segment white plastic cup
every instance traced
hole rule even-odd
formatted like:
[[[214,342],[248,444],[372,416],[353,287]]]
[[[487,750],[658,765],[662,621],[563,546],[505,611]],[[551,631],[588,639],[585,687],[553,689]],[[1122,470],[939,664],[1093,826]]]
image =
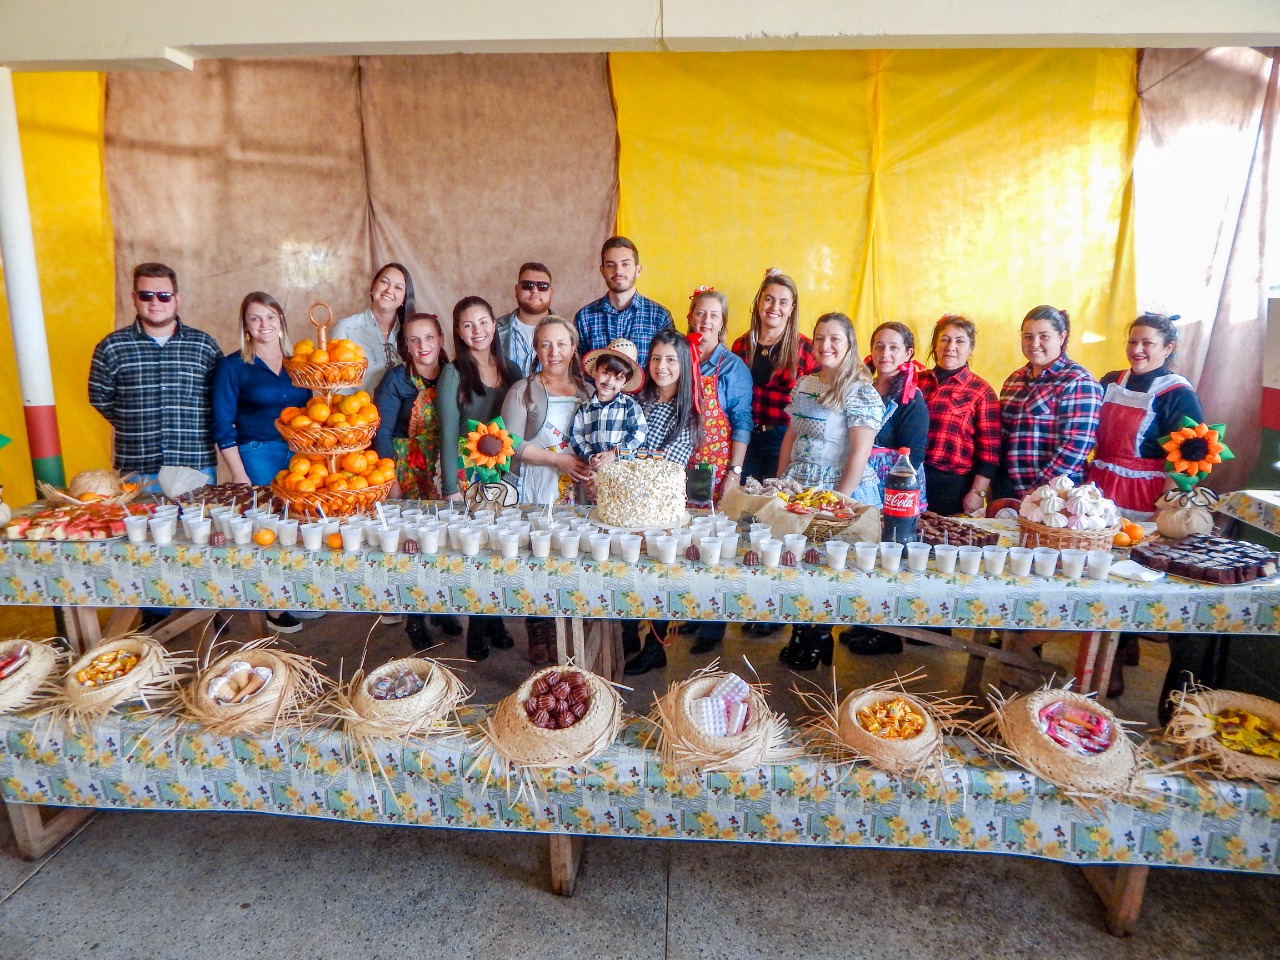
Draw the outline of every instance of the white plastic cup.
[[[1092,579],[1102,580],[1107,579],[1113,559],[1111,550],[1096,549],[1088,551],[1086,559],[1087,576]]]
[[[200,545],[207,545],[210,539],[213,525],[211,519],[194,516],[188,522],[188,537],[193,544]]]
[[[390,503],[383,503],[382,506],[381,516],[388,521],[399,519],[402,515],[402,508],[400,504]]]
[[[983,546],[983,568],[986,575],[997,576],[1003,574],[1009,552],[1007,548],[996,545]]]
[[[359,552],[364,542],[364,531],[363,524],[346,524],[341,526],[339,531],[342,539],[344,551],[352,553]]]
[[[282,546],[295,546],[298,541],[299,522],[297,519],[283,520],[276,521],[275,530],[277,537],[277,543]]]
[[[499,514],[500,519],[506,522],[518,522],[524,519],[523,513],[519,507],[509,507],[501,510]]]
[[[303,547],[309,551],[315,551],[321,548],[324,538],[324,531],[323,524],[319,522],[307,522],[299,525],[298,530],[301,536]]]
[[[651,528],[644,531],[645,552],[649,556],[656,559],[657,555],[657,542],[658,538],[664,535],[665,531],[659,528]]]
[[[341,524],[339,518],[327,518],[319,522],[322,524],[323,536],[326,538],[335,533],[339,533]]]
[[[531,554],[536,558],[545,558],[549,556],[551,548],[552,538],[552,532],[547,530],[533,530],[530,534]]]
[[[736,561],[737,554],[740,535],[735,532],[718,535],[721,542],[721,563],[730,563]]]
[[[738,528],[737,524],[734,520],[722,517],[715,522],[714,526],[716,535],[723,539],[726,536],[736,533]]]
[[[803,534],[788,534],[783,537],[784,550],[793,554],[799,562],[802,559],[807,547],[807,537]]]
[[[441,524],[436,523],[421,525],[418,529],[419,554],[434,555],[439,552],[442,532]]]
[[[849,545],[848,541],[834,540],[826,541],[825,549],[826,565],[834,571],[842,571],[846,568]]]
[[[152,512],[152,517],[178,517],[181,511],[177,505],[171,504],[162,504],[155,507]]]
[[[905,548],[908,569],[916,573],[922,573],[926,571],[930,553],[931,545],[924,542],[916,541],[907,544]]]
[[[1056,548],[1038,547],[1033,549],[1033,567],[1035,575],[1041,577],[1050,577],[1054,575],[1059,557],[1059,552]]]
[[[685,553],[692,542],[693,534],[687,527],[677,532],[677,551],[681,556]]]
[[[238,545],[248,544],[252,539],[254,519],[247,517],[233,518],[230,522],[233,542]]]
[[[760,550],[762,565],[771,570],[779,566],[784,541],[768,537],[760,542]]]
[[[379,541],[379,547],[383,553],[393,553],[397,551],[399,545],[401,530],[398,526],[386,526],[388,527],[377,526],[376,528]]]
[[[760,522],[752,522],[749,527],[749,531],[753,533],[758,531],[762,531],[767,534],[771,534],[771,524]]]
[[[128,542],[135,543],[141,543],[146,541],[150,517],[129,515],[124,520]]]
[[[639,562],[640,551],[643,541],[643,537],[636,535],[623,535],[620,539],[621,557],[625,562],[633,564]]]
[[[750,531],[748,536],[750,548],[758,552],[760,543],[764,540],[771,538],[771,531],[766,524],[763,529],[754,529]]]
[[[560,552],[563,559],[570,560],[576,559],[579,553],[581,536],[578,531],[564,530],[559,533],[559,542]]]
[[[479,553],[483,539],[483,535],[481,531],[473,527],[461,531],[460,538],[460,546],[461,552],[464,556],[471,557],[475,556]]]
[[[855,559],[855,567],[864,572],[870,572],[874,570],[879,556],[879,543],[862,541],[854,545]]]
[[[467,521],[451,521],[447,527],[448,541],[450,548],[456,551],[461,551],[462,547],[462,534],[465,530],[469,529],[470,525]]]
[[[888,573],[895,573],[900,570],[904,548],[904,544],[894,541],[882,541],[879,546],[880,567]]]
[[[955,572],[958,554],[960,548],[956,545],[944,544],[937,544],[933,549],[935,564],[935,568],[939,574],[950,575]]]
[[[673,564],[676,560],[677,549],[679,541],[679,537],[668,535],[663,535],[656,538],[656,556],[659,561],[666,564]]]
[[[152,516],[150,523],[150,530],[153,541],[157,544],[167,544],[173,542],[177,526],[177,518],[173,515],[165,515],[160,517]]]
[[[505,559],[512,559],[517,557],[519,552],[519,535],[516,531],[504,530],[499,533],[499,549],[501,556]]]
[[[980,572],[983,556],[983,547],[966,545],[958,548],[957,564],[960,574],[975,575]]]
[[[510,525],[511,529],[518,533],[520,537],[520,544],[522,548],[529,548],[531,543],[530,536],[532,529],[532,524],[527,521],[518,521]]]
[[[1030,576],[1034,559],[1034,549],[1020,546],[1009,548],[1008,559],[1010,572],[1013,576],[1024,577]]]
[[[605,533],[595,533],[590,535],[589,539],[592,558],[596,561],[603,562],[609,560],[611,544],[611,538],[609,534]]]
[[[1083,577],[1088,551],[1080,549],[1069,548],[1061,550],[1060,555],[1061,567],[1063,575],[1072,579],[1078,579]]]
[[[710,536],[706,536],[699,539],[699,549],[701,560],[708,565],[715,565],[720,563],[722,547],[722,540],[718,537]]]
[[[402,509],[400,517],[409,527],[416,527],[421,521],[424,515],[424,511],[418,508]]]

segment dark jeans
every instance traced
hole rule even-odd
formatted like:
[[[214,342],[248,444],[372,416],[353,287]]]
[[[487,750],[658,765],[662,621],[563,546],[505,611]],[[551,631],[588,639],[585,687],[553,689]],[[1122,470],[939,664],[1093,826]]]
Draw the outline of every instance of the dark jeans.
[[[973,474],[959,475],[938,470],[925,465],[925,478],[928,491],[929,509],[936,513],[947,516],[963,513],[962,500],[972,486]]]
[[[783,425],[753,432],[749,442],[743,464],[743,479],[754,477],[761,481],[770,478],[776,477],[781,446],[787,428]]]

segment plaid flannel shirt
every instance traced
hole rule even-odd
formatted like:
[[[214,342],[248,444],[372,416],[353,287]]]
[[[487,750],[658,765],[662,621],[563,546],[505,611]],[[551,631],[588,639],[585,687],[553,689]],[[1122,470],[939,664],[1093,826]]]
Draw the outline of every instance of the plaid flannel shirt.
[[[1005,382],[1000,395],[1004,468],[1018,497],[1060,475],[1069,475],[1076,483],[1083,480],[1087,457],[1094,447],[1102,404],[1103,388],[1084,367],[1068,358],[1065,352],[1038,377],[1033,377],[1030,363],[1011,374]]]
[[[795,372],[776,369],[764,387],[753,385],[752,406],[752,417],[755,430],[788,425],[790,418],[786,411],[795,385],[802,377],[818,371],[818,364],[812,353],[812,341],[800,334]],[[733,343],[732,352],[742,359],[750,371],[754,358],[749,355],[748,334],[744,334]]]
[[[919,387],[928,402],[930,423],[926,460],[928,466],[947,473],[965,475],[972,473],[991,479],[999,464],[1001,427],[999,402],[993,388],[966,365],[940,383],[934,369],[920,374]]]
[[[216,341],[209,335],[179,321],[171,338],[162,346],[142,331],[138,320],[131,325],[107,335],[94,349],[88,385],[89,401],[114,427],[114,467],[124,472],[157,473],[163,465],[200,469],[215,467],[217,462],[211,437],[210,420],[210,376],[222,355]]]
[[[647,429],[646,419],[640,405],[633,397],[620,393],[609,401],[603,402],[594,397],[579,407],[574,415],[570,431],[570,444],[575,453],[582,459],[615,449],[624,454],[633,454],[644,441]]]
[[[654,456],[658,456],[681,466],[687,466],[694,452],[693,431],[689,428],[676,435],[676,402],[672,401],[649,404],[644,410],[647,426],[647,433],[644,449]]]
[[[671,315],[665,307],[635,292],[627,307],[621,311],[615,310],[607,295],[583,307],[576,313],[575,322],[580,335],[579,354],[585,356],[589,351],[605,347],[615,339],[626,338],[635,344],[638,354],[638,361],[643,370],[646,366],[651,342],[654,334],[673,326]]]

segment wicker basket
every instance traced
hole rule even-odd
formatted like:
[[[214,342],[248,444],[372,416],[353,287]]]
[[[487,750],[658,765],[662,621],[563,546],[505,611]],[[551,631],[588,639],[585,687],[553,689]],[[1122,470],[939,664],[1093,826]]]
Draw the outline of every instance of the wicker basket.
[[[59,653],[47,642],[24,639],[0,640],[0,657],[25,645],[28,651],[28,661],[12,675],[0,681],[0,714],[7,714],[19,711],[34,702],[39,697],[42,687],[48,692],[49,681],[60,657]]]
[[[356,361],[330,362],[318,365],[304,360],[285,358],[283,365],[291,380],[296,386],[325,391],[344,388],[361,388],[368,365],[367,359]],[[327,328],[333,320],[332,310],[325,303],[316,303],[309,308],[308,315],[310,322],[317,330],[318,349],[326,349],[328,341]],[[322,307],[328,315],[326,320],[321,321],[316,318],[316,311]]]
[[[148,636],[138,634],[103,641],[88,651],[71,666],[63,680],[63,693],[80,707],[88,709],[114,706],[135,700],[145,699],[147,688],[170,673],[166,666],[164,647]],[[76,673],[89,666],[96,656],[115,650],[123,650],[138,657],[138,661],[130,671],[118,679],[93,687],[87,687],[76,681]]]
[[[1058,549],[1111,550],[1114,538],[1122,529],[1118,526],[1112,527],[1097,531],[1080,531],[1051,527],[1019,517],[1018,521],[1020,546],[1033,548],[1042,547]]]
[[[429,734],[449,713],[453,712],[469,692],[452,672],[442,665],[425,658],[411,657],[393,660],[371,671],[367,675],[359,674],[354,678],[347,696],[352,715],[346,718],[345,729],[348,735],[360,737],[399,738]],[[418,692],[399,699],[379,700],[369,692],[379,679],[406,667],[423,680],[424,685]]]
[[[328,517],[343,517],[370,510],[377,503],[386,499],[394,485],[394,480],[361,490],[336,491],[332,490],[300,491],[285,489],[281,484],[273,482],[271,488],[273,496],[289,506],[291,515],[315,517],[322,513]]]
[[[1175,709],[1164,738],[1185,756],[1196,757],[1213,773],[1231,778],[1267,783],[1280,781],[1280,760],[1243,753],[1229,748],[1218,739],[1211,716],[1230,708],[1241,710],[1263,719],[1274,729],[1280,729],[1280,703],[1254,695],[1234,691],[1200,689],[1172,694]]]
[[[279,649],[270,638],[254,641],[217,658],[212,664],[202,670],[181,692],[183,719],[198,726],[205,732],[217,737],[252,736],[269,732],[274,736],[281,728],[300,725],[309,709],[324,693],[327,682],[317,669],[313,659]],[[242,704],[220,703],[208,693],[209,684],[214,678],[224,675],[233,662],[245,662],[251,667],[265,667],[271,670],[271,677],[258,693]]]
[[[898,690],[873,688],[856,691],[847,696],[838,709],[839,738],[859,755],[867,758],[878,768],[898,775],[915,776],[929,765],[942,740],[942,731],[936,723],[926,702],[917,697]],[[888,740],[866,730],[857,719],[857,713],[879,702],[904,699],[923,717],[925,726],[916,736],[908,740]]]
[[[347,426],[329,427],[313,424],[299,429],[277,419],[275,426],[293,452],[307,454],[340,455],[353,452],[362,452],[370,447],[379,425],[378,420],[364,426]]]

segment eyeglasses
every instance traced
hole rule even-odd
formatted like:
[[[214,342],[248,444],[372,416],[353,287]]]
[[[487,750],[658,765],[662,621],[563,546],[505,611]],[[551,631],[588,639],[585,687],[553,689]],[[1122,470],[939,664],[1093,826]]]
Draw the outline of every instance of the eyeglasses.
[[[148,303],[155,299],[162,303],[169,303],[176,295],[175,293],[158,291],[140,291],[134,290],[134,296],[141,302]]]
[[[521,280],[518,285],[524,290],[530,292],[536,289],[540,292],[548,292],[551,286],[550,282],[544,281]]]

